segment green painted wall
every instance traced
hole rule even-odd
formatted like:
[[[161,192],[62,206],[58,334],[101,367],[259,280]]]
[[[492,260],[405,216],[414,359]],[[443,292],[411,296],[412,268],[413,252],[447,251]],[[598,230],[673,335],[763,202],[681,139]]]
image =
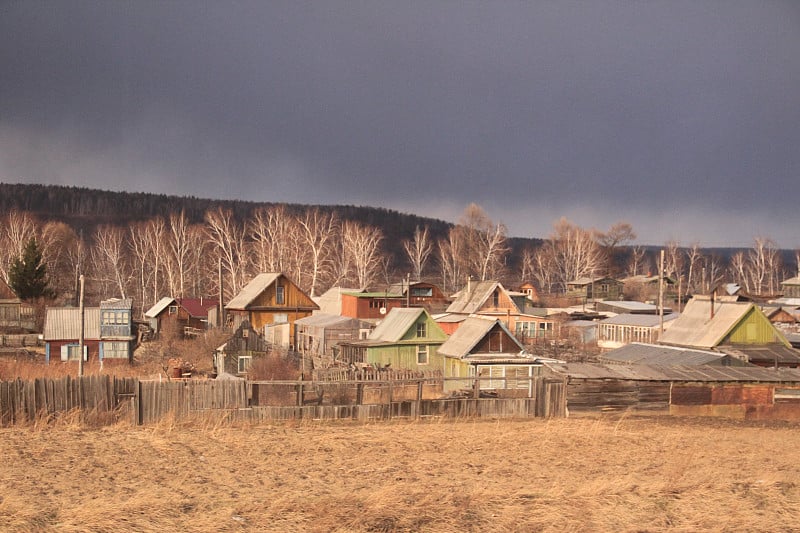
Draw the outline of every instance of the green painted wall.
[[[778,332],[770,321],[759,309],[754,307],[745,316],[726,337],[721,344],[752,344],[757,345],[762,344],[779,343],[789,346],[785,338]]]

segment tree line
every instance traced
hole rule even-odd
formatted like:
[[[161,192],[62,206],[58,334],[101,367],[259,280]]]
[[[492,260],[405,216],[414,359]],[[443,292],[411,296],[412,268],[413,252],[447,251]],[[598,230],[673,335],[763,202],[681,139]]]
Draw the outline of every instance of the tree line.
[[[381,289],[402,279],[433,281],[449,292],[457,291],[469,280],[497,279],[512,287],[532,280],[542,294],[562,294],[570,281],[585,277],[621,277],[658,273],[658,250],[665,251],[664,273],[682,286],[681,294],[702,293],[724,281],[736,282],[752,294],[776,294],[787,272],[781,251],[772,239],[757,237],[751,249],[737,251],[729,257],[703,249],[698,242],[685,247],[673,241],[658,248],[635,245],[635,229],[627,222],[618,222],[606,231],[583,228],[564,218],[556,221],[549,236],[541,241],[509,239],[505,225],[492,220],[480,206],[471,203],[456,223],[443,228],[424,223],[416,225],[401,236],[387,237],[384,228],[392,225],[389,218],[380,226],[343,217],[334,207],[271,205],[258,205],[242,216],[222,205],[209,206],[200,220],[192,220],[182,208],[123,224],[103,223],[89,229],[16,208],[0,212],[0,277],[9,282],[12,266],[19,265],[31,240],[36,241],[52,292],[63,303],[74,303],[78,276],[85,275],[89,298],[132,297],[138,309],[145,310],[164,296],[181,297],[216,296],[221,287],[226,300],[233,296],[258,272],[284,272],[310,295],[318,295],[333,286]]]

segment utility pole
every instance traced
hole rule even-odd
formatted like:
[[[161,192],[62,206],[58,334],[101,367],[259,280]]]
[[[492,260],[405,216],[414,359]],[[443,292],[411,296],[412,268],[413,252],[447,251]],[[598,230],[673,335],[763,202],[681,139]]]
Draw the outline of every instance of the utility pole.
[[[664,328],[664,319],[663,321],[664,313],[664,269],[665,253],[663,248],[660,253],[659,278],[659,302],[660,332],[659,339],[663,336]]]
[[[80,289],[79,302],[80,331],[79,334],[79,355],[78,376],[81,377],[84,375],[84,326],[85,322],[84,301],[84,275],[81,274],[79,278]]]

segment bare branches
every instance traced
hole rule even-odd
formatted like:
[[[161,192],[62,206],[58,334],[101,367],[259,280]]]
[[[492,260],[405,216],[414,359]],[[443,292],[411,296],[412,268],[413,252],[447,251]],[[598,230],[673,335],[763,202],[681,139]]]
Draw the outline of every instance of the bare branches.
[[[403,241],[403,245],[412,267],[414,279],[421,280],[425,265],[429,257],[433,250],[433,246],[429,234],[429,229],[426,225],[422,230],[418,225],[415,229],[412,239]]]

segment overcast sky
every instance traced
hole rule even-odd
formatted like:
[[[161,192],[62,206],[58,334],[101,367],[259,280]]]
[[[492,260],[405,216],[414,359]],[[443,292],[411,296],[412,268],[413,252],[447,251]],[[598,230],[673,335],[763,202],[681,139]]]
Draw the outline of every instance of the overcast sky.
[[[631,221],[643,244],[661,244],[670,239],[707,246],[750,245],[755,236],[769,236],[786,248],[800,247],[800,1],[480,1],[189,1],[0,1],[0,182],[74,185],[107,189],[277,202],[371,205],[455,221],[468,203],[476,202],[515,236],[546,237],[562,215],[583,226],[605,229],[617,220]]]

